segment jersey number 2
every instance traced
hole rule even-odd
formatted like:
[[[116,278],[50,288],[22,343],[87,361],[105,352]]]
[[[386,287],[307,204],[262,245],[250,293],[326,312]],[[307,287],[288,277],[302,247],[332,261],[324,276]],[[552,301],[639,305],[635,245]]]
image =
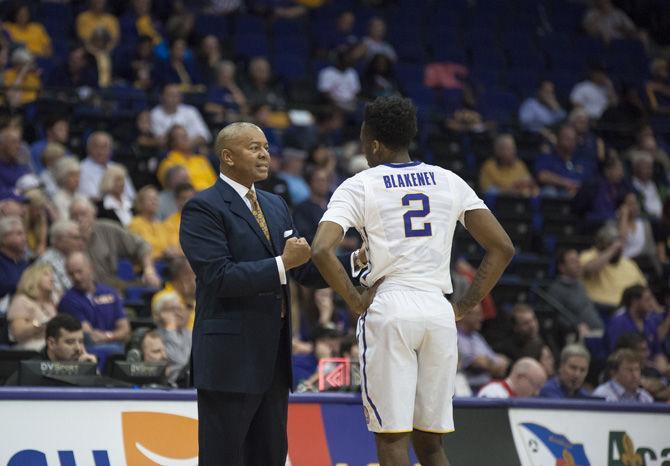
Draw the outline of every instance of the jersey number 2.
[[[415,237],[432,236],[432,230],[431,223],[424,223],[422,228],[416,229],[412,228],[412,218],[419,218],[427,216],[430,212],[429,198],[425,194],[419,193],[411,193],[402,197],[402,206],[409,206],[412,201],[418,201],[422,203],[422,208],[408,211],[403,215],[404,224],[406,237]]]

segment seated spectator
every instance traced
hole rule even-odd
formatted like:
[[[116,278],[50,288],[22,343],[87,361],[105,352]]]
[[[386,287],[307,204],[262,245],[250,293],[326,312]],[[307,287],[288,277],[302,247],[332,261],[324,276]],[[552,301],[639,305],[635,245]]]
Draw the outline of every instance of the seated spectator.
[[[393,63],[386,55],[378,54],[371,59],[364,72],[361,81],[362,94],[369,100],[374,100],[375,98],[399,94],[399,84],[394,75]]]
[[[310,195],[310,190],[309,186],[305,180],[303,172],[304,170],[304,164],[306,156],[305,152],[297,149],[287,148],[282,152],[282,168],[278,175],[281,178],[286,181],[293,206],[296,205],[308,199]]]
[[[74,252],[67,258],[66,269],[74,285],[63,296],[58,306],[59,313],[70,314],[82,323],[82,327],[89,346],[94,349],[97,345],[104,353],[113,352],[123,352],[124,346],[130,335],[130,326],[124,310],[122,300],[114,289],[102,283],[96,283],[93,266],[88,256],[82,252]]]
[[[12,42],[26,47],[29,52],[40,57],[50,57],[52,54],[52,46],[50,37],[43,25],[37,22],[31,21],[31,15],[29,6],[23,3],[18,3],[9,16],[9,21],[3,23],[2,26],[9,35]]]
[[[47,323],[45,332],[46,342],[43,354],[43,359],[54,362],[86,362],[97,363],[97,357],[87,352],[84,343],[84,335],[81,322],[68,314],[58,314]]]
[[[160,279],[152,262],[150,246],[139,237],[127,231],[117,224],[106,220],[96,220],[96,208],[86,197],[76,197],[71,204],[70,217],[78,224],[85,246],[85,250],[88,254],[93,264],[96,278],[101,282],[119,289],[124,289],[129,284],[117,277],[118,258],[126,258],[137,264],[142,264],[142,281],[146,286],[155,287],[160,286]]]
[[[570,94],[570,101],[576,107],[580,107],[584,108],[592,119],[598,119],[608,107],[615,105],[617,101],[617,97],[615,89],[604,68],[599,65],[592,65],[589,70],[588,79],[578,83],[574,86]]]
[[[164,189],[159,192],[159,203],[158,218],[162,221],[176,212],[177,210],[175,191],[176,187],[182,184],[191,184],[187,169],[181,165],[174,165],[166,170],[162,184]]]
[[[49,75],[46,84],[50,86],[64,88],[74,88],[87,87],[96,88],[99,82],[97,68],[94,59],[86,50],[82,44],[72,49],[68,55],[67,61],[55,67]]]
[[[167,351],[166,345],[162,338],[161,334],[155,330],[151,330],[144,333],[141,338],[140,345],[142,356],[142,362],[151,364],[168,362]]]
[[[0,189],[0,218],[14,216],[23,220],[26,215],[26,210],[25,203],[27,202],[26,198],[19,193],[14,189],[11,190],[7,189]]]
[[[133,145],[142,158],[152,160],[157,154],[162,144],[161,139],[154,135],[152,131],[151,120],[151,114],[147,109],[138,114],[135,123],[135,139]],[[154,166],[152,170],[156,170]],[[152,168],[146,167],[150,170]]]
[[[195,64],[191,55],[187,53],[187,44],[185,40],[181,38],[176,38],[171,42],[168,58],[157,63],[155,69],[155,76],[161,83],[165,84],[169,83],[178,85],[180,90],[187,92],[200,92],[205,89],[201,84],[200,76]]]
[[[641,362],[639,356],[631,350],[627,349],[620,349],[608,357],[608,367],[610,379],[596,388],[592,395],[603,398],[607,401],[616,402],[621,401],[628,402],[649,403],[653,402],[653,397],[644,389],[640,387],[641,381]]]
[[[87,154],[86,158],[82,161],[80,166],[81,172],[79,190],[80,193],[94,200],[101,200],[101,196],[100,187],[105,173],[109,165],[114,165],[111,161],[113,149],[113,142],[112,138],[108,133],[101,131],[95,131],[88,137],[86,146]],[[130,179],[126,173],[124,188],[124,195],[132,202],[135,197],[135,189]]]
[[[282,161],[280,155],[273,155],[270,159],[270,168],[268,177],[264,180],[254,183],[258,190],[259,189],[276,194],[282,198],[289,208],[293,208],[293,204],[289,190],[288,183],[279,175]]]
[[[621,97],[616,104],[608,107],[601,116],[598,122],[599,133],[608,143],[614,147],[622,148],[629,147],[635,143],[636,135],[640,127],[644,126],[647,121],[646,113],[636,86],[626,83],[622,83],[620,93]]]
[[[337,51],[335,66],[327,66],[319,72],[317,88],[329,102],[333,103],[338,108],[346,112],[352,112],[356,109],[357,103],[357,96],[361,90],[361,86],[358,74],[353,65],[351,50],[346,48]]]
[[[641,386],[651,394],[655,400],[662,401],[668,401],[670,398],[670,387],[667,379],[664,374],[668,372],[667,359],[663,358],[652,358],[648,343],[644,335],[639,332],[623,334],[617,340],[615,346],[615,351],[622,349],[629,349],[636,353],[642,362],[641,379]]]
[[[37,98],[42,85],[40,74],[32,54],[23,48],[19,48],[12,51],[11,62],[11,66],[3,71],[2,75],[3,85],[7,87],[6,92],[7,99],[10,106],[17,108],[24,105],[34,102]]]
[[[635,285],[626,289],[623,294],[621,303],[622,307],[609,321],[605,337],[610,352],[614,351],[618,339],[622,336],[631,333],[641,333],[645,338],[650,354],[650,359],[654,359],[660,353],[660,344],[657,331],[658,322],[653,315],[658,305],[651,291],[647,286]]]
[[[152,254],[152,258],[155,260],[168,255],[173,255],[177,252],[168,248],[167,238],[161,222],[156,215],[159,207],[159,203],[158,192],[155,187],[148,185],[139,190],[136,202],[136,207],[137,215],[132,218],[132,220],[128,226],[128,230],[142,238],[151,246]]]
[[[663,115],[670,114],[670,66],[667,59],[662,58],[657,58],[652,61],[650,68],[651,77],[647,82],[645,86],[646,94],[648,103],[651,110],[654,114]]]
[[[237,121],[240,117],[248,114],[249,110],[246,97],[235,81],[235,63],[225,60],[220,62],[216,65],[214,79],[209,88],[205,110],[215,123],[220,123]]]
[[[39,179],[46,195],[53,201],[53,198],[59,189],[54,177],[54,169],[57,162],[65,156],[66,150],[64,146],[59,143],[48,143],[43,150],[40,157],[44,167],[44,170],[39,174]]]
[[[341,345],[341,335],[339,331],[335,329],[326,327],[318,327],[312,334],[313,347],[312,356],[309,361],[311,367],[307,368],[306,373],[311,375],[305,379],[299,381],[298,388],[298,392],[312,391],[314,392],[319,391],[319,363],[321,359],[337,357],[340,353]],[[331,369],[327,363],[323,368],[325,374]]]
[[[539,323],[534,310],[528,304],[520,303],[514,306],[511,313],[512,327],[512,331],[507,337],[495,342],[492,348],[497,352],[507,356],[512,362],[527,356],[533,356],[539,351],[536,351],[544,345],[539,330]]]
[[[555,126],[562,122],[566,116],[566,112],[561,106],[555,94],[555,88],[553,83],[549,80],[543,80],[540,83],[535,96],[527,98],[521,105],[519,109],[519,120],[524,130],[541,134],[549,141],[555,143],[556,138],[551,129],[551,127]]]
[[[196,147],[202,146],[211,140],[211,136],[210,132],[198,110],[194,107],[190,105],[182,104],[182,94],[179,85],[175,84],[166,84],[163,89],[161,95],[160,104],[151,110],[151,127],[154,135],[164,140],[170,128],[176,125],[179,125],[186,129],[190,139]]]
[[[641,200],[642,206],[645,214],[655,221],[659,221],[662,215],[664,196],[661,195],[661,191],[653,179],[654,171],[654,162],[653,158],[649,153],[643,152],[637,152],[632,159],[632,176],[631,181],[634,188]],[[662,193],[665,195],[665,188]]]
[[[186,129],[180,125],[175,125],[166,133],[166,144],[169,150],[167,156],[160,164],[158,168],[157,175],[160,182],[164,183],[166,171],[173,166],[180,165],[186,168],[190,179],[195,189],[199,191],[209,188],[216,182],[217,175],[207,157],[193,152],[193,144]]]
[[[620,304],[623,293],[626,288],[637,284],[647,286],[646,279],[635,262],[622,255],[624,245],[618,229],[612,225],[606,225],[600,229],[596,235],[594,247],[581,252],[580,260],[584,273],[582,280],[590,299],[598,306],[612,310]]]
[[[556,369],[556,361],[554,355],[552,351],[548,345],[544,344],[541,348],[539,356],[535,358],[541,365],[545,371],[546,377],[551,377],[555,375]]]
[[[505,376],[511,361],[504,355],[495,353],[479,332],[483,318],[481,309],[478,305],[457,322],[458,336],[457,342],[458,346],[459,362],[461,370],[465,375],[473,392],[477,392],[482,386],[490,382],[492,378],[499,379]]]
[[[221,48],[221,43],[216,35],[206,35],[200,42],[197,67],[199,69],[202,81],[205,85],[210,86],[214,84],[217,80],[218,66],[223,60],[223,56]]]
[[[100,191],[101,199],[97,204],[98,218],[103,219],[107,219],[118,223],[125,227],[127,227],[132,219],[132,202],[125,193],[125,181],[128,177],[127,170],[121,165],[113,164],[109,164],[106,169],[100,184]]]
[[[179,297],[181,305],[188,313],[188,318],[185,327],[192,331],[195,317],[195,292],[196,286],[195,279],[195,275],[186,258],[182,256],[170,258],[168,263],[166,280],[163,289],[156,293],[152,298],[151,304],[152,310],[156,307],[158,300],[167,295],[171,296],[174,292]]]
[[[356,32],[355,28],[356,16],[352,10],[347,9],[338,14],[333,28],[329,26],[328,31],[319,31],[319,50],[321,54],[325,54],[330,51],[333,51],[343,46],[357,46],[356,61],[365,54],[366,50]]]
[[[84,247],[78,224],[70,220],[60,220],[51,225],[49,232],[50,247],[38,258],[37,263],[47,263],[51,268],[54,274],[54,293],[59,297],[63,295],[66,290],[72,287],[72,283],[67,273],[65,265],[66,258],[72,253],[78,251],[82,251]]]
[[[634,193],[629,193],[625,198],[617,213],[618,218],[617,220],[619,231],[624,243],[622,255],[632,259],[642,264],[648,264],[656,275],[660,275],[661,269],[660,263],[656,255],[656,248],[651,225],[647,219],[640,216],[640,206],[637,197]]]
[[[591,172],[594,173],[597,169],[598,163],[604,161],[607,156],[606,146],[603,140],[594,133],[591,127],[591,123],[587,111],[583,108],[579,107],[572,110],[568,116],[567,121],[575,130],[577,135],[576,158],[586,161],[591,162]]]
[[[49,143],[56,143],[61,144],[64,148],[69,142],[69,122],[67,118],[63,116],[58,115],[47,118],[44,125],[45,137],[35,142],[30,146],[31,158],[31,163],[33,170],[36,174],[41,174],[45,167],[43,160],[43,152]]]
[[[579,259],[579,253],[574,249],[568,249],[557,252],[557,267],[558,275],[548,289],[548,295],[556,301],[562,308],[562,312],[557,314],[557,322],[565,331],[576,331],[580,340],[594,331],[602,331],[604,326],[601,318],[590,299],[581,280],[583,273],[583,269]]]
[[[167,240],[168,248],[170,248],[181,251],[181,247],[179,241],[179,231],[181,220],[181,213],[184,206],[191,198],[195,196],[196,191],[192,185],[188,184],[180,184],[175,189],[175,200],[177,211],[163,221],[163,226]]]
[[[163,43],[163,38],[161,32],[161,26],[158,20],[152,18],[152,4],[151,0],[133,0],[130,6],[130,10],[121,16],[120,20],[121,26],[124,36],[124,42],[130,39],[130,43],[142,37],[146,37],[150,39],[152,45],[159,46]]]
[[[6,126],[0,130],[0,189],[12,190],[20,177],[31,172],[30,167],[21,160],[22,150],[22,131],[12,126]]]
[[[259,105],[269,105],[272,111],[285,111],[287,98],[284,89],[273,79],[271,65],[265,57],[255,57],[249,62],[247,79],[242,88],[247,99],[250,107],[255,107]]]
[[[16,294],[12,298],[7,314],[10,341],[15,342],[14,348],[19,349],[40,351],[45,346],[45,329],[47,322],[56,315],[56,309],[54,297],[54,274],[49,264],[43,263],[38,263],[25,269],[17,286]]]
[[[590,164],[576,158],[576,146],[577,142],[576,133],[573,127],[565,124],[559,129],[556,147],[553,153],[540,155],[535,162],[535,175],[541,187],[543,195],[571,197],[575,195],[584,181],[592,174],[589,172]]]
[[[34,258],[40,255],[46,250],[48,231],[48,225],[50,218],[56,217],[52,214],[54,209],[48,202],[47,198],[38,185],[39,181],[33,174],[27,176],[31,178],[30,183],[34,182],[37,186],[24,192],[23,195],[27,200],[26,210],[27,214],[24,218],[24,223],[28,245],[29,255]],[[23,178],[19,180],[19,184],[22,182]]]
[[[392,45],[385,40],[386,32],[386,23],[381,17],[373,17],[369,23],[368,34],[362,41],[365,48],[365,58],[367,62],[371,61],[373,57],[380,54],[386,57],[392,62],[397,61],[397,55]]]
[[[111,85],[114,74],[113,69],[113,63],[111,57],[111,52],[114,46],[114,43],[110,34],[104,27],[96,27],[93,31],[89,40],[85,44],[86,49],[93,58],[97,69],[98,83],[98,88],[105,88]]]
[[[29,265],[27,258],[27,241],[24,226],[21,218],[13,216],[0,217],[0,314],[4,314],[9,302],[3,303],[6,297],[8,298],[15,293],[17,285],[24,271]]]
[[[589,394],[583,387],[584,382],[589,370],[590,359],[590,355],[587,349],[581,345],[577,344],[572,344],[564,347],[561,352],[559,369],[557,375],[548,380],[540,392],[539,396],[546,398],[559,398],[563,399],[574,398],[589,398]]]
[[[658,143],[652,127],[648,125],[643,125],[636,134],[636,144],[627,151],[626,157],[630,162],[638,154],[642,153],[647,154],[652,156],[655,165],[662,167],[660,181],[664,183],[670,183],[670,158],[667,153]]]
[[[111,48],[113,49],[119,41],[120,35],[120,30],[118,21],[116,16],[105,12],[106,4],[106,0],[90,0],[89,5],[89,9],[82,12],[76,17],[76,32],[79,39],[84,43],[89,42],[92,38],[94,31],[99,28],[103,28],[109,35],[111,40]]]
[[[79,161],[75,157],[69,156],[61,159],[53,166],[53,176],[57,186],[57,190],[53,197],[53,201],[59,218],[65,220],[69,219],[69,212],[70,206],[75,195],[79,193],[81,169]]]
[[[634,39],[644,39],[645,35],[639,31],[628,15],[623,11],[613,5],[611,0],[595,0],[592,7],[586,13],[582,22],[585,31],[590,35],[608,44],[613,40],[629,38]]]
[[[169,292],[162,295],[152,303],[152,315],[160,336],[165,345],[168,364],[167,372],[169,382],[175,382],[184,368],[189,366],[192,341],[192,331],[187,327],[190,319],[190,311],[184,305],[180,296],[175,292]]]
[[[486,160],[482,165],[479,176],[480,189],[485,192],[506,194],[525,197],[537,195],[538,189],[525,163],[517,157],[517,150],[515,140],[511,134],[502,134],[496,137],[493,147],[495,156]]]
[[[156,66],[154,58],[154,45],[152,39],[147,36],[140,36],[134,48],[132,53],[121,57],[115,65],[119,76],[131,83],[133,87],[146,91],[150,91],[156,84]]]
[[[531,358],[525,357],[514,363],[507,379],[490,382],[479,390],[477,397],[492,398],[533,397],[538,396],[546,381],[546,374],[539,362]]]
[[[327,172],[318,168],[308,172],[307,179],[310,189],[310,198],[294,207],[293,216],[295,226],[300,233],[310,244],[314,238],[320,220],[325,212],[330,194]]]
[[[593,179],[587,180],[581,187],[573,200],[573,212],[578,215],[585,221],[581,226],[583,231],[592,231],[601,227],[605,222],[616,219],[617,210],[628,194],[632,192],[633,188],[625,178],[624,168],[620,160],[614,156],[610,156],[604,163],[602,169],[602,175],[598,175]]]
[[[656,249],[660,263],[664,268],[664,274],[668,275],[668,267],[670,264],[670,198],[664,202],[663,209],[663,214],[659,222],[654,229],[654,237],[656,244]]]

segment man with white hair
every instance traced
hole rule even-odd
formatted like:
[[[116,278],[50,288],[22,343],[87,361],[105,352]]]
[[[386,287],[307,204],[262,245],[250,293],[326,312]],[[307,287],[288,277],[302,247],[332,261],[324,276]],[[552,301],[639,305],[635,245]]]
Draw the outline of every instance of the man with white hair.
[[[118,258],[123,257],[142,265],[143,271],[142,280],[147,286],[156,287],[160,286],[160,279],[156,271],[151,258],[151,247],[140,237],[129,232],[118,224],[108,220],[96,220],[96,208],[88,199],[82,196],[76,196],[72,202],[70,209],[70,217],[77,224],[84,243],[84,249],[90,257],[95,271],[97,281],[113,286],[122,291],[129,284],[117,277]]]
[[[641,203],[645,213],[654,219],[658,220],[662,217],[663,203],[658,187],[654,181],[653,177],[654,173],[654,161],[653,157],[649,152],[637,151],[632,156],[632,167],[633,171],[632,182],[634,188],[641,197]]]
[[[86,146],[87,152],[87,156],[81,163],[80,168],[81,170],[79,192],[92,199],[100,199],[100,185],[105,172],[109,164],[113,163],[111,160],[113,148],[113,139],[108,133],[101,131],[96,131],[89,136]],[[129,176],[126,176],[124,194],[130,201],[134,200],[136,194],[135,189]]]
[[[67,256],[76,251],[83,251],[84,244],[77,224],[70,220],[60,220],[52,225],[49,231],[50,246],[38,259],[38,261],[47,263],[52,267],[54,274],[54,283],[56,292],[60,296],[68,289],[72,287],[72,283],[70,278],[67,273],[65,264]]]
[[[16,291],[16,287],[23,272],[28,265],[27,254],[28,251],[26,235],[22,220],[18,217],[14,216],[10,216],[0,218],[0,314],[7,306],[2,307],[2,302]]]
[[[170,292],[162,295],[152,304],[152,315],[167,351],[167,356],[169,363],[166,373],[170,382],[175,382],[184,368],[189,364],[192,340],[192,333],[187,326],[191,311],[185,307],[180,296],[175,292]]]
[[[24,175],[30,173],[30,167],[20,161],[22,140],[21,130],[10,126],[8,126],[0,130],[0,189],[13,189],[18,179]]]
[[[503,380],[490,382],[481,389],[477,395],[478,397],[493,398],[532,397],[537,396],[546,382],[546,372],[539,362],[534,359],[526,357],[520,359],[513,365],[509,376]]]

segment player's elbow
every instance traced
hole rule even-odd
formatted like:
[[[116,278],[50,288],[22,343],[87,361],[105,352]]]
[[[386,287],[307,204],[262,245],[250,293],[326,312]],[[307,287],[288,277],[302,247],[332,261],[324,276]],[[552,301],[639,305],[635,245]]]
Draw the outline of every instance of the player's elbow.
[[[497,252],[505,259],[508,264],[515,254],[516,250],[514,245],[509,236],[505,234],[503,239],[502,237],[499,243],[496,248]]]
[[[313,263],[319,267],[327,262],[327,259],[331,252],[330,248],[322,244],[315,242],[312,247],[311,252],[311,256]]]

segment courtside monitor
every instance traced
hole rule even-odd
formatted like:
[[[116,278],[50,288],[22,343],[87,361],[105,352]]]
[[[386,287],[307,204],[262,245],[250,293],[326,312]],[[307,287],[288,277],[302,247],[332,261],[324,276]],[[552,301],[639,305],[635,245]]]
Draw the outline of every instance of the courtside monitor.
[[[134,385],[149,385],[153,384],[162,385],[166,383],[165,371],[167,363],[149,363],[139,362],[115,361],[112,370],[111,377],[115,379],[130,383]]]
[[[85,376],[89,377],[97,375],[96,364],[91,362],[56,362],[40,360],[29,360],[27,361],[21,361],[19,365],[18,384],[24,386],[55,386],[72,385],[65,380],[71,377],[80,377]]]

